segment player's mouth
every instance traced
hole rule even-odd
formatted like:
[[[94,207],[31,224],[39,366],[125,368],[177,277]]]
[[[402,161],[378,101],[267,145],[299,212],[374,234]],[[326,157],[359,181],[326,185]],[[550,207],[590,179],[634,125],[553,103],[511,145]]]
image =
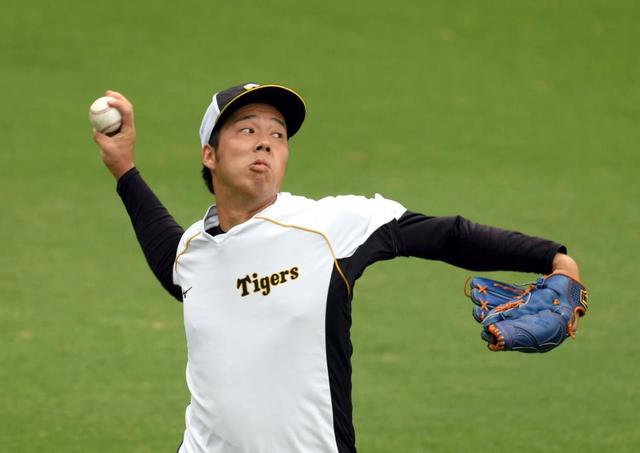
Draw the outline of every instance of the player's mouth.
[[[268,162],[264,160],[260,159],[259,159],[255,161],[250,165],[250,169],[253,171],[260,172],[264,172],[270,169],[270,166]]]

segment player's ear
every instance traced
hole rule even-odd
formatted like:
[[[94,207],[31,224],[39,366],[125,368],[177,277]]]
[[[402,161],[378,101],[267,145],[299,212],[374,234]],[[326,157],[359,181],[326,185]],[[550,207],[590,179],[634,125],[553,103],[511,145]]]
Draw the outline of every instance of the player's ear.
[[[203,165],[211,170],[214,170],[216,166],[216,151],[211,144],[205,144],[202,149],[202,161]]]

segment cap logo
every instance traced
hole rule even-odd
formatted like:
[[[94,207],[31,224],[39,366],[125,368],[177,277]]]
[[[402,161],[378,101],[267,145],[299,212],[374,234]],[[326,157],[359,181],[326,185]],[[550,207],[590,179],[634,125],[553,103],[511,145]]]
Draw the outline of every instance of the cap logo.
[[[246,84],[242,87],[246,90],[250,90],[253,89],[260,86],[258,85],[260,84],[251,83],[247,83],[249,84]]]

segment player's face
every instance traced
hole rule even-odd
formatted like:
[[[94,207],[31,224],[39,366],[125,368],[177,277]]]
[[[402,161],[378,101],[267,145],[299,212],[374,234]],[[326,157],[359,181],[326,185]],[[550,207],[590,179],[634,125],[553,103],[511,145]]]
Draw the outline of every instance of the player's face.
[[[285,174],[288,160],[288,145],[286,128],[283,115],[275,108],[266,104],[250,104],[238,109],[226,120],[218,135],[218,150],[204,148],[203,162],[212,172],[215,191],[219,200],[221,196],[242,197],[260,203],[276,197]]]

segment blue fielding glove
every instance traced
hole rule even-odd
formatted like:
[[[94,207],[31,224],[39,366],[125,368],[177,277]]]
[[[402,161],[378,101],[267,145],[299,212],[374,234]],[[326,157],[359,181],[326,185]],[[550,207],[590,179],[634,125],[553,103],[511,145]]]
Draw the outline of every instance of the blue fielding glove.
[[[483,328],[481,336],[488,344],[489,349],[493,351],[511,350],[523,352],[546,352],[556,347],[569,336],[575,337],[579,317],[583,316],[588,309],[587,292],[582,284],[563,274],[556,273],[539,279],[532,285],[513,285],[486,278],[476,277],[466,284],[465,292],[475,305],[472,313],[474,318],[481,323]]]

